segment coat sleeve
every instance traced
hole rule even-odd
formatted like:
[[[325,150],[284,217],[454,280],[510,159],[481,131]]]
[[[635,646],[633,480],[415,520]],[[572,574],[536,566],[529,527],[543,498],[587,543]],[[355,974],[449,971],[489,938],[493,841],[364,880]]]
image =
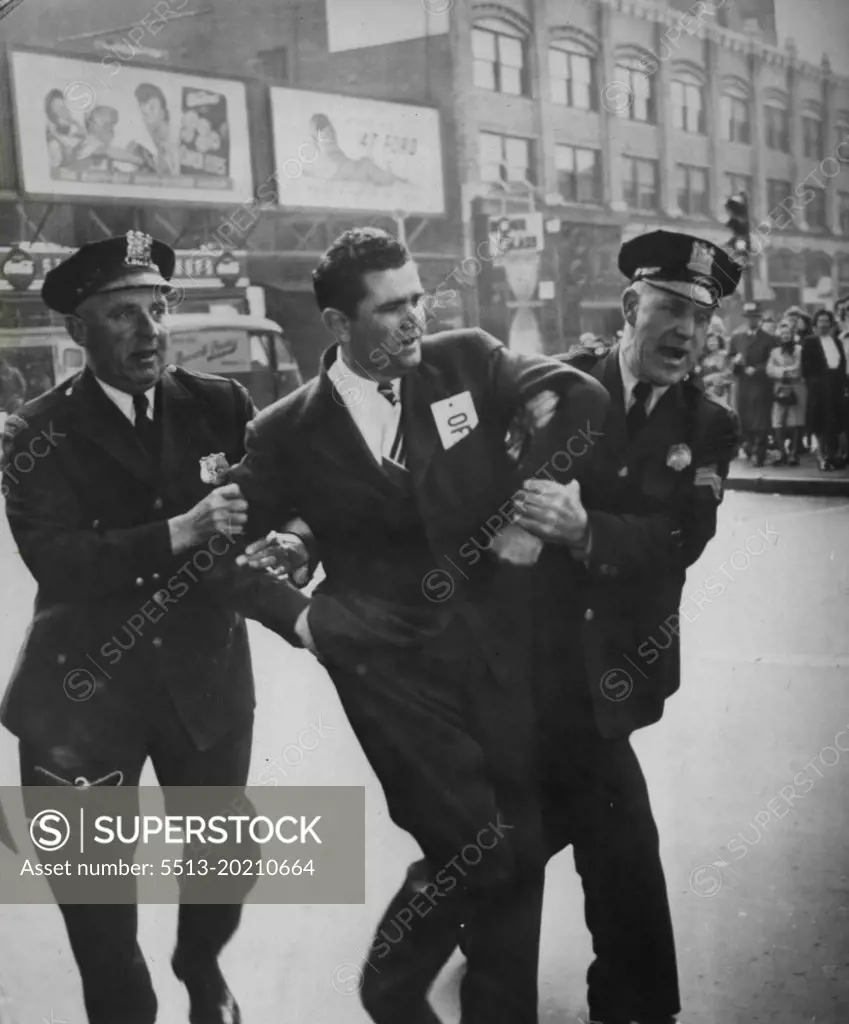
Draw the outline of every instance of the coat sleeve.
[[[731,412],[715,405],[694,453],[694,471],[683,488],[682,494],[666,510],[653,514],[618,514],[588,509],[592,543],[586,567],[593,576],[606,579],[612,577],[622,580],[642,578],[655,579],[663,575],[681,575],[698,559],[716,530],[717,510],[723,495],[723,483],[728,474],[730,462],[736,452],[738,441],[736,420]]]
[[[20,555],[39,585],[59,600],[83,600],[102,597],[134,589],[138,578],[149,578],[153,571],[166,572],[173,561],[168,524],[164,520],[128,528],[100,530],[93,525],[85,530],[79,526],[85,517],[76,490],[62,469],[61,460],[49,449],[45,457],[37,455],[45,440],[36,420],[29,424],[19,416],[10,416],[6,422],[3,439],[3,491],[9,524]],[[55,431],[57,446],[62,444],[61,431]]]
[[[498,414],[506,429],[518,418],[523,417],[527,401],[544,391],[552,391],[559,395],[558,407],[550,423],[538,431],[530,432],[520,466],[520,473],[526,477],[553,474],[562,481],[580,474],[580,467],[590,456],[595,443],[602,437],[602,428],[609,404],[609,397],[602,385],[588,374],[559,360],[537,355],[526,355],[509,350],[482,330],[480,334],[489,351],[489,384]]]

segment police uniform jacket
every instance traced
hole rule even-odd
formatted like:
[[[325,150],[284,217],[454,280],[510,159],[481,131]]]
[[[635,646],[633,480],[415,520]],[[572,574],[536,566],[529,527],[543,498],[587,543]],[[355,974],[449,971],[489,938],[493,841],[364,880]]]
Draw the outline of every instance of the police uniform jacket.
[[[297,591],[252,571],[244,571],[240,588],[231,565],[237,540],[219,534],[202,547],[172,555],[167,519],[190,509],[213,489],[200,478],[200,458],[221,451],[232,464],[242,458],[245,427],[255,412],[247,392],[233,381],[169,366],[157,387],[157,416],[161,425],[161,457],[149,457],[128,420],[111,402],[88,369],[31,402],[7,422],[4,439],[3,482],[8,519],[19,553],[38,583],[34,615],[2,704],[2,723],[20,737],[42,745],[81,742],[95,747],[114,733],[130,734],[155,696],[169,699],[198,748],[208,748],[227,732],[249,722],[254,704],[253,680],[243,611],[295,640],[288,627],[306,600]]]
[[[567,689],[569,657],[583,659],[580,699],[564,712],[580,722],[580,706],[585,707],[589,726],[606,738],[624,736],[661,718],[665,701],[680,685],[680,607],[687,568],[696,561],[715,532],[723,482],[738,442],[736,418],[730,409],[705,391],[695,376],[672,386],[659,400],[641,431],[631,440],[628,436],[618,346],[601,358],[582,349],[561,358],[589,373],[606,387],[611,400],[603,430],[590,459],[581,460],[577,474],[593,538],[588,559],[581,565],[564,549],[548,547],[546,555],[552,586],[549,599],[559,619],[569,612],[581,617],[581,651],[562,652],[557,667]]]

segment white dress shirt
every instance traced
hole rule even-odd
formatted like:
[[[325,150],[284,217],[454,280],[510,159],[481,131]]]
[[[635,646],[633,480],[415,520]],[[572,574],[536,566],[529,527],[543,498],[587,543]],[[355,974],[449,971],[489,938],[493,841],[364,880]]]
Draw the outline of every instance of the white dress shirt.
[[[356,375],[344,362],[340,349],[335,360],[328,369],[328,376],[376,461],[380,463],[383,456],[389,456],[397,434],[401,413],[400,402],[393,404],[377,390],[377,381]],[[396,379],[392,383],[395,394],[399,396],[400,381]]]
[[[826,362],[828,368],[833,370],[838,368],[840,363],[840,355],[837,343],[831,334],[820,336],[820,341]]]
[[[621,347],[619,353],[619,363],[623,386],[623,393],[625,404],[626,415],[634,403],[633,391],[639,380],[632,374],[625,361]],[[669,385],[665,386],[653,386],[652,392],[646,404],[646,415],[650,415],[663,395],[669,390]]]
[[[95,379],[107,396],[131,423],[135,425],[135,412],[133,402],[133,395],[122,391],[96,377]],[[144,394],[147,404],[147,414],[149,419],[154,419],[154,406],[155,386],[147,390]]]

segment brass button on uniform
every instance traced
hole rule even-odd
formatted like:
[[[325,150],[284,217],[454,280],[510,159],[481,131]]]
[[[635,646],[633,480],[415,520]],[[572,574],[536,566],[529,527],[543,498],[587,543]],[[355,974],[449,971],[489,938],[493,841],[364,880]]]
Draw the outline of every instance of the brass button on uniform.
[[[622,466],[618,471],[618,476],[621,478],[625,478],[629,475],[629,471],[627,466]]]
[[[142,577],[138,577],[135,581],[135,585],[140,588],[144,585],[144,580]]]
[[[163,500],[161,497],[157,497],[153,503],[153,507],[158,510],[161,510],[163,507]]]
[[[592,621],[594,618],[594,611],[591,609],[587,609],[584,614],[585,621]]]
[[[157,636],[153,638],[152,642],[152,646],[158,649],[163,646],[163,642],[161,638]]]
[[[96,519],[92,522],[92,529],[96,529],[95,530],[99,529],[100,525],[100,520]]]
[[[155,572],[152,575],[152,580],[157,583],[160,579],[160,574],[159,574]]]

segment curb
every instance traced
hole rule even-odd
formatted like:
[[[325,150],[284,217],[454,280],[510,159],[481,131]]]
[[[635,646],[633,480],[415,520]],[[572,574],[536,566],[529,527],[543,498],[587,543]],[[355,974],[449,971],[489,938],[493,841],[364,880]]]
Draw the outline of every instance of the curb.
[[[826,474],[815,477],[792,477],[775,474],[760,474],[751,476],[729,476],[724,483],[725,490],[799,496],[836,497],[849,497],[849,476],[830,476]]]

